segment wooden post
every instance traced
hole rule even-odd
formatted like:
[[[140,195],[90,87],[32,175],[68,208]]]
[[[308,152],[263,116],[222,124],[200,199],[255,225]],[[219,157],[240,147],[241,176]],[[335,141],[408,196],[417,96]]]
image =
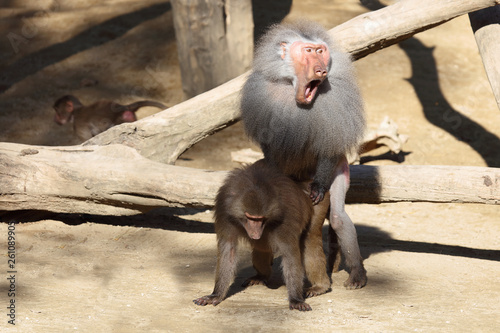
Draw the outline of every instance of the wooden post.
[[[497,104],[500,110],[500,5],[495,6],[469,13],[469,18],[482,59],[485,70],[494,94]]]
[[[180,64],[184,97],[190,98],[215,87],[247,71],[250,67],[253,54],[253,28],[251,0],[173,0],[174,23]]]

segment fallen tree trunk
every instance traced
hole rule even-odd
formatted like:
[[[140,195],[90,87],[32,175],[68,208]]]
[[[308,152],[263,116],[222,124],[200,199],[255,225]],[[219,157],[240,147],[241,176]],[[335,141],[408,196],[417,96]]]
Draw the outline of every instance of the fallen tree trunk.
[[[125,144],[138,150],[140,154],[153,160],[165,163],[174,163],[180,154],[205,137],[232,124],[239,119],[239,93],[248,73],[189,100],[164,111],[136,122],[116,126],[84,143],[86,145]],[[466,13],[499,4],[500,0],[453,1],[445,0],[403,0],[392,5],[376,11],[360,15],[331,30],[330,33],[342,48],[356,59],[406,39],[417,33],[443,23]]]
[[[227,173],[174,166],[151,161],[138,154],[134,149],[121,145],[74,147],[39,147],[8,143],[0,143],[0,210],[44,210],[53,212],[116,215],[127,215],[141,213],[156,207],[174,207],[185,206],[205,208],[212,207],[216,193]],[[424,166],[351,166],[351,187],[348,193],[348,202],[369,203],[404,201],[455,202],[500,204],[500,169],[478,167]]]
[[[165,206],[176,207],[184,206],[209,207],[213,204],[213,197],[226,173],[222,172],[212,172],[174,166],[151,161],[141,156],[132,148],[120,145],[78,147],[40,147],[6,143],[0,143],[0,210],[44,210],[54,212],[99,214],[106,215],[128,215],[146,211],[152,208]]]
[[[494,94],[497,104],[500,110],[500,42],[499,38],[500,34],[500,6],[496,6],[469,13],[469,17],[476,41],[483,61],[484,67]]]

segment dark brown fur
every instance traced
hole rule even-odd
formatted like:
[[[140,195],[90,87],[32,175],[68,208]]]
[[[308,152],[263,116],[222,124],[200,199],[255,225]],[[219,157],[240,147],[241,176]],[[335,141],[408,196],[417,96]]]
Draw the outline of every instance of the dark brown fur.
[[[358,147],[359,142],[362,137],[365,124],[362,100],[357,86],[349,56],[339,51],[338,47],[332,42],[324,29],[312,22],[298,22],[298,24],[273,26],[261,40],[256,51],[253,70],[242,91],[241,109],[243,122],[248,135],[260,145],[267,160],[288,176],[300,181],[312,180],[310,187],[310,196],[315,204],[322,201],[326,193],[330,190],[331,203],[330,222],[337,235],[340,247],[346,258],[346,263],[350,270],[350,276],[344,285],[350,289],[359,288],[365,285],[367,280],[358,245],[355,227],[344,209],[345,195],[349,186],[349,169],[345,155]],[[290,55],[291,46],[296,42],[327,46],[330,60],[326,66],[327,76],[319,84],[313,99],[304,103],[297,95],[304,90],[304,80],[296,68],[301,68]]]
[[[249,242],[252,247],[252,261],[257,274],[246,281],[244,286],[266,283],[271,274],[271,265],[275,253],[281,254],[283,274],[288,291],[290,308],[308,312],[311,308],[304,300],[303,284],[304,274],[304,267],[318,265],[325,269],[325,263],[321,240],[319,244],[303,244],[300,239],[312,228],[319,229],[317,224],[321,220],[319,227],[320,232],[325,218],[315,220],[312,225],[313,207],[306,193],[304,184],[297,183],[266,164],[263,159],[250,166],[231,172],[218,193],[215,204],[215,230],[217,235],[218,253],[215,284],[212,294],[193,300],[197,305],[218,304],[226,297],[228,290],[234,279],[237,263],[236,251],[239,240],[243,239]],[[257,229],[248,226],[250,216],[256,219]],[[315,294],[317,290],[309,290],[305,293]],[[315,259],[319,254],[321,250],[320,261]],[[327,276],[326,289],[330,288]],[[324,205],[317,205],[326,211]],[[303,264],[302,255],[305,259]]]
[[[167,107],[160,103],[152,101],[140,101],[127,105],[123,105],[110,101],[99,101],[85,107],[75,96],[67,95],[60,98],[55,102],[54,107],[56,114],[53,120],[60,125],[72,122],[75,133],[83,142],[102,132],[116,125],[126,122],[132,122],[137,120],[135,113],[139,108],[147,106],[157,107],[163,109]]]

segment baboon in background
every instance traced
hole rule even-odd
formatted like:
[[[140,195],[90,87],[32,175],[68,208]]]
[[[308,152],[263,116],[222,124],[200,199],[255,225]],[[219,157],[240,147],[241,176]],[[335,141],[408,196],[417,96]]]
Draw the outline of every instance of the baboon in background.
[[[65,95],[57,100],[54,105],[55,112],[54,121],[60,125],[65,125],[66,123],[73,122],[74,133],[82,140],[85,141],[102,132],[116,125],[126,122],[132,122],[137,120],[135,113],[139,108],[148,106],[166,109],[167,107],[160,103],[146,100],[133,103],[126,105],[122,105],[115,102],[105,100],[96,102],[85,107],[75,96],[69,95]]]
[[[346,192],[349,186],[349,167],[345,155],[358,147],[364,131],[365,121],[362,101],[353,72],[353,66],[348,55],[340,51],[323,28],[313,22],[301,21],[293,24],[274,25],[261,39],[256,50],[252,72],[243,88],[241,106],[242,118],[247,134],[260,145],[266,160],[287,175],[298,181],[312,180],[310,187],[310,198],[314,204],[321,202],[330,189],[330,223],[337,236],[340,247],[350,271],[349,279],[343,284],[349,289],[362,288],[368,281],[359,249],[355,227],[344,209]]]

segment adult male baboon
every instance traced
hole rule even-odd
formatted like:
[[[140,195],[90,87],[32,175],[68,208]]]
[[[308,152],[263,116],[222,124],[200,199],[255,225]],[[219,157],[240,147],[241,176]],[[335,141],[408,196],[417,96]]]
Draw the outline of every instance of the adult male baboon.
[[[355,227],[344,209],[345,195],[349,186],[349,168],[345,155],[357,148],[362,137],[365,123],[362,101],[353,72],[352,64],[348,55],[341,52],[321,26],[311,22],[302,21],[294,24],[275,25],[263,36],[257,48],[252,72],[242,91],[241,109],[243,122],[248,135],[259,144],[267,160],[285,174],[299,181],[312,180],[310,187],[310,199],[316,204],[324,199],[325,193],[330,190],[331,205],[330,210],[330,223],[337,235],[340,247],[351,273],[344,285],[350,289],[364,287],[367,279],[359,249]]]

